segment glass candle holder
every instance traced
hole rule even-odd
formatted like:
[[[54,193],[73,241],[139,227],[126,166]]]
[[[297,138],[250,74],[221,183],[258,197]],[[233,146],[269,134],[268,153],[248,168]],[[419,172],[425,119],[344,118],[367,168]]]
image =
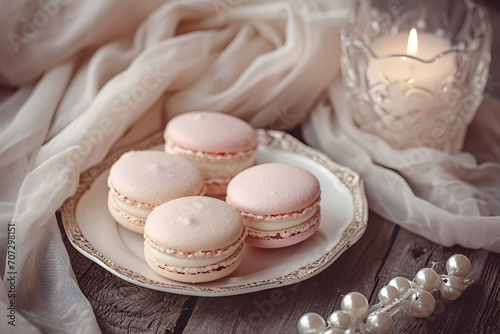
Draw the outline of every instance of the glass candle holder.
[[[455,153],[461,150],[468,126],[482,100],[488,77],[491,52],[492,31],[488,17],[482,8],[468,0],[390,0],[386,1],[354,0],[352,14],[342,28],[341,39],[342,45],[341,68],[348,99],[354,121],[362,130],[379,135],[393,147],[402,149],[417,146],[429,146],[446,152]]]

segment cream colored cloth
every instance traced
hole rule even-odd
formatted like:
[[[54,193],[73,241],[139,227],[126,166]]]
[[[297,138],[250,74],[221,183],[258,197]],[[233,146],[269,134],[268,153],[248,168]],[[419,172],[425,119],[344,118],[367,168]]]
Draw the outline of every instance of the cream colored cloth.
[[[500,131],[500,100],[492,98],[485,100],[469,129],[464,150],[475,153],[462,152],[453,156],[427,147],[418,147],[402,150],[394,149],[379,137],[362,131],[354,125],[346,101],[344,87],[339,78],[330,88],[324,99],[318,104],[303,127],[304,138],[311,145],[329,154],[334,160],[359,172],[363,178],[370,208],[387,219],[409,230],[441,245],[450,246],[457,244],[470,248],[483,248],[500,253]]]
[[[213,110],[232,113],[249,121],[255,126],[289,130],[300,123],[338,71],[340,23],[346,15],[346,1],[297,1],[187,0],[166,2],[154,0],[71,0],[0,1],[0,224],[0,263],[4,286],[0,287],[0,333],[99,333],[91,306],[79,289],[53,213],[76,191],[80,173],[99,162],[110,152],[163,129],[168,119],[177,114],[191,110]],[[15,327],[8,324],[8,305],[15,302]],[[7,247],[8,237],[14,238],[15,250]],[[15,228],[8,234],[8,224]],[[14,262],[6,262],[10,255]]]

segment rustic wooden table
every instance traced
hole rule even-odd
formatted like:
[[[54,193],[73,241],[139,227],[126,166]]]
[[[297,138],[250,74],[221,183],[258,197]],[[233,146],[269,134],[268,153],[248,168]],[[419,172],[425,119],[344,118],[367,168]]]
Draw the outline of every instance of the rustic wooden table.
[[[471,333],[500,333],[500,255],[483,250],[474,250],[457,247],[445,248],[407,231],[370,211],[367,230],[360,240],[338,258],[334,263],[321,273],[303,282],[270,290],[229,297],[193,297],[155,291],[129,283],[115,276],[79,253],[69,242],[60,223],[61,231],[78,281],[83,292],[93,307],[99,324],[103,333],[193,333],[200,334],[251,333],[268,334],[283,333],[290,334],[297,333],[297,322],[301,315],[307,312],[316,312],[326,318],[331,312],[340,309],[341,298],[350,291],[362,292],[372,304],[376,303],[378,290],[396,275],[412,279],[419,269],[431,266],[433,262],[440,262],[437,272],[443,273],[446,260],[453,254],[460,253],[468,256],[472,263],[471,277],[475,281],[458,300],[450,303],[438,297],[435,311],[429,318],[417,319],[404,312],[396,313],[392,333],[439,333],[448,334]],[[492,16],[500,16],[498,0],[484,0]],[[500,34],[495,34],[495,45],[493,55],[500,54]],[[492,62],[492,73],[499,77],[500,62]],[[496,33],[500,28],[500,20],[492,20]]]
[[[376,303],[378,290],[396,275],[412,279],[419,269],[431,266],[432,262],[440,262],[437,272],[445,273],[444,265],[449,256],[458,253],[468,256],[473,266],[470,276],[476,282],[457,300],[450,303],[438,297],[435,311],[429,318],[417,319],[402,311],[395,315],[392,333],[500,333],[500,255],[483,250],[471,250],[460,247],[444,248],[401,228],[370,212],[367,230],[358,242],[345,252],[328,268],[316,276],[297,284],[242,295],[226,297],[194,297],[156,291],[129,283],[115,276],[82,255],[71,245],[61,229],[79,285],[93,307],[103,333],[218,333],[285,333],[290,334],[297,333],[297,322],[301,315],[307,312],[316,312],[326,318],[331,312],[340,309],[340,301],[347,292],[356,291],[363,293],[372,304]]]

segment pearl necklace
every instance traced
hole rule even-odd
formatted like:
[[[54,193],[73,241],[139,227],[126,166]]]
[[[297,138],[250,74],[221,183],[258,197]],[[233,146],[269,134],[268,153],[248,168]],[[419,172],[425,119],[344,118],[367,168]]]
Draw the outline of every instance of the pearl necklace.
[[[391,316],[403,309],[407,311],[412,315],[419,318],[426,318],[434,312],[436,302],[431,292],[439,290],[442,297],[448,300],[455,300],[460,297],[462,293],[474,281],[464,278],[471,272],[471,263],[465,255],[455,254],[449,258],[446,264],[447,274],[438,275],[433,268],[425,268],[418,271],[412,282],[403,277],[396,277],[390,280],[388,284],[382,287],[378,294],[379,303],[370,307],[365,296],[358,292],[351,292],[344,296],[341,302],[341,309],[332,313],[325,321],[321,315],[312,312],[304,314],[298,321],[298,330],[300,334],[352,334],[357,333],[386,334],[390,332],[393,324]]]

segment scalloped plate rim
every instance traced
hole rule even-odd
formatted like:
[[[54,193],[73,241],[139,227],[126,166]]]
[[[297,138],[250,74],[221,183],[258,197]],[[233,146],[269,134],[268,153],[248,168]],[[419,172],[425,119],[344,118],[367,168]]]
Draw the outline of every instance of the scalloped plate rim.
[[[76,208],[80,199],[89,188],[95,178],[107,169],[121,154],[132,149],[146,149],[163,143],[162,133],[157,133],[138,143],[127,148],[118,151],[106,158],[100,163],[84,172],[80,176],[80,181],[76,193],[65,201],[60,210],[64,229],[70,243],[82,254],[113,274],[131,283],[148,288],[161,291],[185,295],[208,297],[237,295],[289,285],[303,281],[318,274],[327,268],[346,250],[359,240],[366,229],[368,218],[368,206],[361,177],[351,169],[334,162],[321,152],[304,144],[292,136],[282,131],[257,129],[259,144],[305,156],[326,167],[339,181],[351,193],[354,209],[352,221],[346,226],[338,243],[322,256],[311,263],[279,277],[242,284],[216,288],[200,286],[194,284],[176,285],[154,281],[134,271],[114,263],[103,254],[99,253],[83,235],[76,219]]]

